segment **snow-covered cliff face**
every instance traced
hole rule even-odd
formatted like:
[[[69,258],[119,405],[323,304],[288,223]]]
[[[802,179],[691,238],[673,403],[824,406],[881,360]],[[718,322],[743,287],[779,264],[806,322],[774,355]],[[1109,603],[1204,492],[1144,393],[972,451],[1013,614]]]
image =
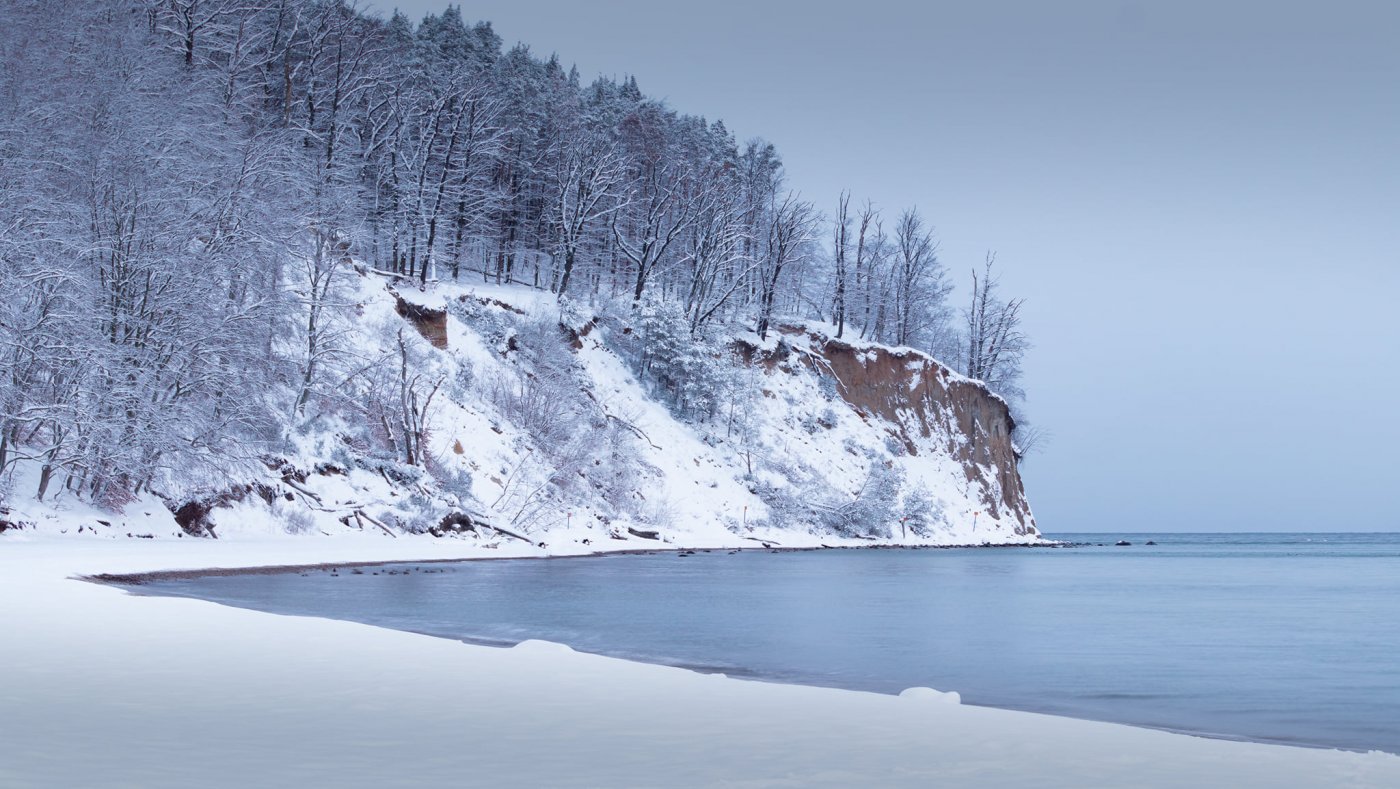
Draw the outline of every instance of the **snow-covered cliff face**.
[[[878,418],[894,426],[909,455],[916,457],[949,457],[961,465],[964,476],[982,505],[980,512],[994,520],[1014,521],[1016,534],[1035,534],[1034,521],[1018,470],[1019,456],[1011,438],[1014,422],[1007,403],[978,382],[967,379],[919,351],[878,346],[858,346],[845,341],[809,334],[807,339],[820,354],[821,363],[808,363],[817,373],[828,372],[839,382],[838,390],[845,401],[860,414]]]
[[[792,450],[794,438],[783,423],[811,423],[813,403],[823,409],[809,440],[797,437],[798,453],[828,488],[861,496],[892,476],[899,489],[887,512],[878,507],[861,515],[887,518],[888,535],[876,521],[863,524],[873,536],[899,542],[976,542],[1038,536],[1037,528],[1018,473],[1018,456],[1010,435],[1014,424],[1007,404],[979,382],[965,378],[920,351],[833,338],[829,326],[807,324],[778,326],[778,338],[765,344],[751,338],[739,340],[740,357],[764,373],[765,395],[775,388],[786,391],[780,406],[765,421],[765,432],[784,441],[784,450]],[[809,490],[804,494],[822,500],[822,492]]]
[[[99,536],[252,536],[362,532],[386,537],[423,534],[495,544],[518,541],[571,550],[750,545],[999,544],[1031,541],[1039,537],[1017,471],[1006,403],[918,351],[831,339],[828,326],[781,325],[763,341],[751,334],[694,345],[686,332],[662,316],[561,305],[551,295],[522,287],[440,285],[421,292],[366,273],[356,285],[347,349],[357,359],[377,359],[383,373],[345,395],[353,405],[318,403],[283,448],[267,456],[265,476],[213,483],[206,493],[168,497],[164,508],[147,499],[110,518],[75,500],[20,507],[8,520]],[[424,407],[416,440],[405,435],[403,403]]]

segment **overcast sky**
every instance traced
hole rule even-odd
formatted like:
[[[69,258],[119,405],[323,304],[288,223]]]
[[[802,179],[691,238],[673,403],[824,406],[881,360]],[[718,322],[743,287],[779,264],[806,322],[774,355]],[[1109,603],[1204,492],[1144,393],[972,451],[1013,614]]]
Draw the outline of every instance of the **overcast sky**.
[[[1400,278],[1400,4],[1332,2],[960,2],[698,0],[684,3],[479,0],[463,8],[468,20],[489,19],[503,38],[578,65],[584,76],[635,74],[643,91],[682,111],[722,119],[741,140],[761,135],[778,145],[792,185],[829,212],[843,187],[894,212],[916,204],[937,229],[943,260],[964,283],[987,249],[996,250],[1008,292],[1026,298],[1026,327],[1035,345],[1027,364],[1028,412],[1052,437],[1022,468],[1041,530],[1400,530],[1394,452],[1400,448],[1400,339],[1395,306]],[[416,0],[396,4],[416,20],[444,3]]]

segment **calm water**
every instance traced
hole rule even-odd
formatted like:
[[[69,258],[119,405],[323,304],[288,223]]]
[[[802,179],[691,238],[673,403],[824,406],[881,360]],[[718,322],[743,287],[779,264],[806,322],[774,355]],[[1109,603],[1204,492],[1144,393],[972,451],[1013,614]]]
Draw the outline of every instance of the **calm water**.
[[[581,650],[775,680],[889,692],[920,685],[961,692],[965,703],[1036,711],[1239,738],[1400,752],[1400,534],[1106,535],[1051,535],[1107,545],[1069,548],[703,553],[685,557],[668,554],[413,565],[282,575],[212,577],[142,586],[145,592],[190,596],[266,611],[316,615],[487,643],[514,643],[531,637],[565,643]]]

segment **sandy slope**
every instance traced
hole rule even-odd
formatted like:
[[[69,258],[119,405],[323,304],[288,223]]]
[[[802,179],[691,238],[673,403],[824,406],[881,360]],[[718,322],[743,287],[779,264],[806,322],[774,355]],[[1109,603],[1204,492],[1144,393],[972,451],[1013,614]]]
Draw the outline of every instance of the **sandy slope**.
[[[14,787],[781,786],[1261,786],[1400,786],[1400,757],[1209,740],[1108,724],[956,705],[941,694],[884,695],[742,681],[576,653],[541,641],[501,650],[337,621],[269,615],[192,600],[142,597],[67,578],[78,573],[451,556],[468,550],[450,542],[356,538],[232,543],[20,540],[0,537],[0,787]]]

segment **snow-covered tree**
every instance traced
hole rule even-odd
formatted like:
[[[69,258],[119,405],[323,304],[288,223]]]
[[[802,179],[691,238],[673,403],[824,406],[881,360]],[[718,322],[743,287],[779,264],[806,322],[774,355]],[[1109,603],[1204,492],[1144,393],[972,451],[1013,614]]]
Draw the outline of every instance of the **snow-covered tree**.
[[[872,203],[853,212],[843,192],[829,235],[815,206],[790,191],[777,147],[759,138],[739,145],[722,123],[683,113],[643,93],[635,76],[581,83],[576,70],[519,46],[506,49],[489,23],[470,23],[455,6],[414,21],[397,12],[380,19],[348,0],[95,0],[54,8],[38,0],[0,0],[0,475],[25,462],[39,468],[38,496],[62,487],[94,499],[118,501],[143,491],[205,486],[259,463],[293,433],[326,417],[366,418],[373,401],[390,417],[401,462],[421,466],[428,396],[438,382],[405,345],[382,358],[348,340],[359,324],[361,276],[408,288],[464,273],[556,291],[569,302],[641,326],[638,368],[685,418],[704,423],[737,401],[724,337],[753,328],[764,337],[780,319],[832,319],[839,335],[921,347],[1014,397],[1025,343],[1017,300],[1001,301],[989,266],[975,278],[963,337],[950,328],[947,279],[925,220],[910,209],[886,232]]]
[[[966,354],[963,360],[963,370],[968,376],[984,381],[994,391],[1008,397],[1020,398],[1021,359],[1028,348],[1028,341],[1021,329],[1021,309],[1024,299],[1003,299],[999,294],[999,279],[992,273],[996,255],[988,253],[981,274],[973,269],[971,302],[964,313],[966,324]]]

